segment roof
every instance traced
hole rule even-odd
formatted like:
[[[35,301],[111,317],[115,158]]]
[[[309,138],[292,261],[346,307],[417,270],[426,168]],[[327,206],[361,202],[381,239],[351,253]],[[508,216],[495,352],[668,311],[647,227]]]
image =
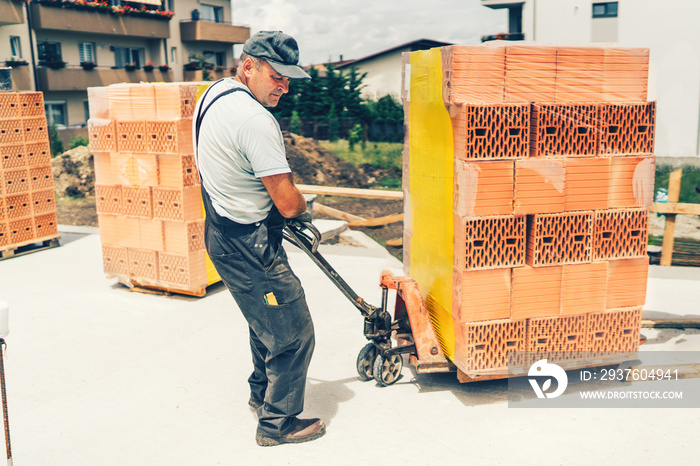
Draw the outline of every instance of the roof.
[[[402,51],[411,51],[424,50],[432,48],[453,45],[452,43],[437,41],[428,39],[420,39],[402,44],[364,57],[356,60],[350,60],[344,61],[336,66],[336,68],[342,68],[350,66],[388,54],[401,50]]]

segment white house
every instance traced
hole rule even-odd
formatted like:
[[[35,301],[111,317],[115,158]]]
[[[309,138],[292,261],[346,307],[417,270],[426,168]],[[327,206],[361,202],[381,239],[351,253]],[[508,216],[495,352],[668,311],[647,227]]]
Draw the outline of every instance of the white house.
[[[387,95],[393,95],[400,103],[401,89],[401,74],[402,66],[401,57],[403,52],[410,52],[444,46],[453,44],[425,39],[421,39],[410,42],[355,60],[342,63],[336,67],[341,70],[347,70],[352,66],[356,67],[360,74],[368,73],[363,82],[365,86],[362,91],[362,95],[375,100]]]
[[[614,43],[623,47],[645,47],[650,49],[648,100],[657,102],[656,156],[700,156],[700,3],[696,0],[622,0],[616,1],[584,0],[482,0],[482,5],[491,8],[507,8],[509,12],[509,33],[523,33],[525,41],[554,44]]]

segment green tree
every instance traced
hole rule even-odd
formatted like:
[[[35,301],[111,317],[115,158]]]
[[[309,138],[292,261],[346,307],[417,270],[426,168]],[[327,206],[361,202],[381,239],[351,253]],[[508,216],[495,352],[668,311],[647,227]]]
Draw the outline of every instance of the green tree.
[[[356,123],[353,127],[349,133],[348,138],[349,150],[354,153],[355,146],[358,142],[362,143],[362,147],[364,151],[364,127],[360,123]]]
[[[378,123],[403,123],[404,113],[402,105],[391,95],[387,95],[382,97],[375,102],[369,101],[368,106],[371,120]]]
[[[361,95],[361,90],[366,86],[362,83],[368,73],[360,74],[355,66],[351,66],[345,77],[345,95],[344,104],[348,117],[354,119],[355,121],[366,120],[368,116],[368,112]]]
[[[338,140],[338,119],[336,111],[336,107],[334,102],[331,102],[330,108],[328,116],[329,132],[329,141],[334,142]]]
[[[82,136],[75,136],[70,140],[69,145],[69,149],[72,149],[81,146],[86,146],[86,148],[89,144],[89,140],[86,138]]]
[[[52,158],[64,152],[64,145],[58,134],[58,132],[55,123],[52,123],[49,129],[49,135],[51,148]]]
[[[290,132],[298,135],[302,135],[302,123],[299,114],[295,109],[292,113],[290,125]]]

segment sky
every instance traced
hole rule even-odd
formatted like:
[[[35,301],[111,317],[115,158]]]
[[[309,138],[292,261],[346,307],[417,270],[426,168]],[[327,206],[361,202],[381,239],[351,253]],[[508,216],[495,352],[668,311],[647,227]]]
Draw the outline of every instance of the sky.
[[[481,35],[507,32],[507,10],[493,10],[482,6],[480,0],[241,0],[232,0],[233,24],[250,26],[252,34],[260,30],[281,30],[293,36],[298,42],[300,49],[300,65],[307,65],[339,60],[341,55],[346,59],[358,59],[417,39],[428,39],[466,45],[479,45]],[[242,44],[234,47],[236,56],[242,51]]]

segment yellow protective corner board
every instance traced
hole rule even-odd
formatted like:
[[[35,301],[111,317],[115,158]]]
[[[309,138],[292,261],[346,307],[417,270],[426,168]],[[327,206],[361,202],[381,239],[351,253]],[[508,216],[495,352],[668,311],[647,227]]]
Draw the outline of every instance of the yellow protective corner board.
[[[424,297],[444,353],[453,360],[455,341],[452,318],[453,218],[453,192],[454,154],[451,120],[443,102],[442,89],[443,78],[441,52],[439,48],[429,50],[413,52],[410,56],[409,135],[408,159],[410,196],[409,226],[412,236],[410,244],[409,265],[411,276],[416,280]]]

